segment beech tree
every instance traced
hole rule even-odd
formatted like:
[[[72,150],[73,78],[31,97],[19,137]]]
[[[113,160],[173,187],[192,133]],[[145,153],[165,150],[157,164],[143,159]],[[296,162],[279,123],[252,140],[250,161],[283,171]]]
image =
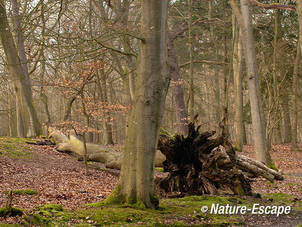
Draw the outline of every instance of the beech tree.
[[[251,107],[252,122],[253,130],[253,134],[256,156],[257,160],[262,162],[269,166],[269,167],[273,167],[273,164],[268,149],[267,151],[265,136],[265,122],[260,93],[259,84],[259,78],[256,57],[254,41],[253,33],[251,23],[251,17],[249,9],[249,0],[240,0],[241,14],[234,0],[231,0],[230,2],[236,16],[239,24],[242,30],[242,40],[244,47],[244,51],[246,63],[247,71],[247,77]]]
[[[141,35],[143,40],[140,44],[140,51],[137,69],[137,78],[133,103],[130,118],[128,122],[128,126],[120,180],[119,184],[111,197],[116,201],[120,202],[141,203],[145,206],[151,208],[156,208],[158,204],[158,200],[154,196],[153,185],[154,159],[159,133],[159,128],[162,117],[169,81],[167,70],[167,14],[168,0],[143,0],[141,8],[142,13],[141,24]]]
[[[8,67],[10,73],[15,85],[17,98],[19,104],[23,102],[29,114],[29,123],[32,128],[32,132],[31,136],[38,135],[42,133],[41,125],[37,115],[37,113],[33,104],[32,95],[31,85],[29,80],[22,66],[24,64],[23,60],[21,63],[18,51],[14,42],[13,38],[8,21],[5,6],[4,0],[0,0],[0,36],[3,47],[5,54]]]

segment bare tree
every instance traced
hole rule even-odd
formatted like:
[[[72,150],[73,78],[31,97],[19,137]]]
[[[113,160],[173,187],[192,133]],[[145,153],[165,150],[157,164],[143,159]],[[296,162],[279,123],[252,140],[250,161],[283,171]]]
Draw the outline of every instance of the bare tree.
[[[158,203],[154,196],[153,182],[154,164],[154,159],[159,133],[159,127],[161,122],[169,80],[167,69],[167,14],[168,0],[141,0],[142,8],[141,31],[143,40],[140,45],[140,52],[139,61],[137,69],[137,79],[135,89],[135,94],[128,127],[120,181],[119,185],[112,198],[123,198],[123,200],[118,202],[129,202],[134,203],[139,202],[143,203],[145,207],[157,207]]]
[[[253,130],[253,135],[257,160],[263,162],[270,167],[274,167],[269,153],[266,146],[265,135],[265,122],[260,93],[259,84],[259,80],[255,49],[254,39],[253,34],[251,21],[251,17],[249,9],[249,0],[240,0],[241,10],[241,14],[234,0],[231,0],[230,3],[232,7],[233,11],[242,30],[242,40],[244,47],[244,51],[246,63],[247,71],[247,77],[251,107],[252,122]]]
[[[1,40],[4,50],[9,70],[14,82],[15,82],[15,87],[20,91],[16,95],[22,97],[16,97],[20,100],[24,100],[24,104],[29,114],[29,121],[33,131],[31,136],[36,135],[40,135],[42,132],[41,125],[39,120],[35,109],[33,103],[31,86],[27,77],[27,76],[22,67],[22,63],[18,54],[18,51],[15,45],[11,31],[8,22],[4,1],[2,0],[0,2],[0,14],[2,15],[0,18],[0,36]]]

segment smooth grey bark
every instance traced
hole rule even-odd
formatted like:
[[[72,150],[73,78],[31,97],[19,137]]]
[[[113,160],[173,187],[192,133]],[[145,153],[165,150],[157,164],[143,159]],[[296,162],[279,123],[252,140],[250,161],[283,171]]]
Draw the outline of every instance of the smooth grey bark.
[[[272,118],[273,120],[272,125],[273,123],[274,140],[276,144],[281,144],[282,142],[281,127],[281,123],[280,118],[281,120],[280,109],[280,96],[278,86],[278,79],[280,76],[280,70],[278,66],[280,63],[279,55],[278,50],[278,45],[280,41],[281,37],[281,14],[279,10],[275,10],[274,21],[274,39],[273,43],[274,47],[273,56],[273,75],[272,73],[273,78],[272,89],[272,109],[273,107],[272,113],[273,117]]]
[[[193,50],[193,46],[192,27],[192,22],[193,10],[192,8],[193,2],[192,0],[188,0],[188,33],[189,53],[189,63],[190,61],[189,70],[189,101],[188,110],[189,116],[191,121],[193,121],[194,115],[194,106],[195,102],[194,97],[194,67],[193,69],[194,63],[193,54],[194,54]]]
[[[242,59],[243,51],[241,42],[240,37],[240,29],[238,28],[236,20],[234,16],[233,16],[232,20],[233,24],[233,73],[234,79],[235,101],[235,147],[240,151],[242,151],[243,145],[243,104],[242,83]]]
[[[302,0],[297,0],[297,11],[298,15],[299,29],[299,41],[300,51],[299,56],[297,52],[296,62],[299,63],[301,57],[302,49]],[[298,79],[297,75],[295,75],[296,85],[297,86]],[[295,93],[297,96],[297,89],[299,88],[294,88],[295,89]],[[297,64],[297,71],[298,73],[298,68],[299,64]],[[294,130],[294,133],[297,133],[297,130]],[[295,122],[296,124],[294,125],[297,125],[297,121]],[[296,136],[294,135],[292,136],[296,138]],[[297,141],[293,141],[296,142],[297,144]],[[296,102],[298,101],[296,100],[295,100]],[[298,119],[297,116],[296,119]],[[297,100],[297,97],[296,98]]]
[[[24,38],[19,13],[19,8],[17,0],[11,0],[13,16],[13,22],[16,35],[17,49],[22,68],[25,75],[24,78],[24,86],[32,88],[31,87],[31,82],[29,77],[26,53],[25,54]],[[31,137],[32,136],[36,136],[38,131],[41,131],[41,127],[40,123],[38,119],[37,120],[35,114],[36,116],[35,110],[33,111],[30,107],[28,111],[29,115],[29,122],[27,136]],[[25,120],[25,114],[22,119]],[[26,104],[26,102],[23,103]]]
[[[269,152],[266,148],[265,133],[265,122],[259,86],[258,66],[257,65],[254,41],[251,20],[251,16],[249,10],[249,0],[240,0],[241,6],[241,11],[243,18],[243,22],[244,26],[243,31],[243,42],[245,47],[244,50],[246,62],[247,70],[247,75],[251,108],[252,121],[254,137],[254,141],[257,160],[264,163],[270,167],[272,166],[272,161]]]
[[[216,84],[215,89],[215,96],[216,100],[215,111],[216,112],[215,114],[217,125],[221,120],[221,113],[220,88],[220,82],[219,67],[216,63],[214,70],[215,84]],[[210,36],[215,46],[215,56],[217,63],[219,59],[218,52],[217,38],[214,37],[214,29],[212,23],[210,23]],[[208,18],[210,22],[212,19],[212,6],[213,2],[209,0],[208,5]]]
[[[183,89],[181,83],[181,78],[179,70],[178,60],[175,51],[174,42],[176,38],[169,35],[168,48],[168,58],[169,70],[172,82],[171,87],[172,85],[172,93],[174,101],[175,106],[176,118],[176,122],[178,130],[178,132],[184,135],[188,135],[188,115],[187,110],[185,105],[184,94]]]
[[[292,86],[292,125],[291,130],[292,128],[291,139],[291,149],[294,151],[298,150],[297,139],[297,135],[298,115],[297,100],[298,92],[298,77],[299,63],[301,59],[301,51],[300,44],[301,46],[300,38],[297,45],[296,55],[295,59],[293,73]],[[302,13],[302,8],[300,12]]]
[[[215,83],[216,85],[215,90],[216,106],[216,120],[218,124],[221,120],[221,100],[220,83],[220,76],[219,72],[218,65],[215,65]],[[218,47],[216,47],[216,60],[218,60]]]
[[[12,77],[16,87],[20,90],[21,97],[27,110],[29,114],[29,121],[33,131],[31,136],[37,135],[41,135],[42,131],[41,125],[39,120],[35,109],[33,103],[31,86],[28,82],[28,78],[24,71],[19,57],[18,52],[13,39],[12,33],[11,33],[7,17],[4,1],[2,0],[0,2],[0,36],[7,62],[9,71]],[[18,97],[18,92],[17,95]]]
[[[101,102],[105,103],[105,105],[108,104],[107,88],[106,81],[106,76],[104,70],[104,68],[102,68],[101,71],[101,75],[98,74],[100,73],[96,73],[97,81],[98,91],[99,97],[100,95]],[[113,137],[113,131],[112,126],[109,121],[110,121],[110,117],[106,112],[105,114],[105,120],[104,124],[105,132],[105,144],[108,145],[114,144]]]
[[[289,103],[288,90],[287,88],[284,88],[284,92],[282,96],[281,97],[281,105],[283,124],[283,140],[282,142],[286,143],[290,143],[291,141],[291,131],[292,133],[291,126],[290,109]]]
[[[117,188],[115,198],[123,198],[123,202],[127,202],[134,203],[138,202],[144,204],[144,206],[153,208],[158,206],[158,202],[154,196],[154,187],[153,183],[154,167],[154,159],[159,133],[160,125],[163,113],[165,101],[169,83],[169,75],[167,72],[167,12],[168,0],[142,0],[141,34],[144,40],[140,44],[140,51],[137,69],[137,78],[133,103],[128,126],[120,180],[119,185]]]
[[[51,123],[51,117],[49,109],[48,101],[48,97],[45,92],[44,85],[44,79],[46,71],[46,62],[44,50],[44,43],[45,31],[45,27],[46,23],[44,14],[45,12],[44,7],[45,9],[44,0],[42,0],[41,3],[41,12],[42,30],[41,34],[42,36],[42,41],[43,41],[41,49],[41,59],[42,57],[41,65],[41,69],[40,73],[41,79],[41,87],[40,94],[41,100],[43,104],[45,112],[47,117],[47,123],[46,121],[47,128]],[[14,1],[16,0],[11,0]]]
[[[273,164],[269,153],[266,146],[265,135],[265,122],[260,93],[259,84],[258,68],[256,58],[254,39],[253,34],[251,21],[251,17],[249,9],[249,0],[240,0],[241,10],[241,14],[234,0],[231,0],[230,3],[232,7],[233,11],[242,30],[242,38],[246,63],[247,71],[247,79],[248,83],[249,93],[251,108],[252,121],[254,142],[256,155],[256,159],[261,162],[273,168]]]
[[[18,88],[16,84],[17,83],[15,80],[14,84],[16,97],[16,121],[17,137],[24,137],[26,136],[24,123],[23,116],[23,112],[24,112],[22,107],[23,107],[22,95],[19,88]]]

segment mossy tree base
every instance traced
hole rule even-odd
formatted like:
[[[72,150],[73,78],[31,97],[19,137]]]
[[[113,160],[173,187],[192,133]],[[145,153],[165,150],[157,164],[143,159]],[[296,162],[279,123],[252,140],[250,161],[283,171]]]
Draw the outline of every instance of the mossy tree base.
[[[119,183],[110,195],[104,201],[97,204],[96,206],[111,205],[120,204],[118,205],[123,204],[127,206],[134,207],[142,209],[147,208],[153,208],[158,209],[159,205],[159,198],[155,195],[150,198],[150,200],[153,205],[153,207],[149,207],[144,204],[144,202],[136,198],[132,197],[127,197],[127,195],[123,195],[122,193],[121,186]]]

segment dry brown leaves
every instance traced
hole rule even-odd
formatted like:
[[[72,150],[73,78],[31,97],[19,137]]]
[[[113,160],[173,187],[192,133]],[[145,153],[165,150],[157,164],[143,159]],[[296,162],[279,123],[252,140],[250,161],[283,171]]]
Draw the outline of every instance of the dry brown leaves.
[[[31,148],[32,155],[32,159],[12,159],[0,156],[0,208],[4,205],[7,198],[2,192],[6,190],[25,189],[35,189],[40,193],[37,195],[14,195],[13,205],[21,208],[30,209],[46,203],[55,203],[62,204],[64,208],[74,209],[78,208],[86,204],[100,201],[107,197],[112,191],[118,181],[118,176],[107,171],[94,169],[89,169],[89,176],[85,176],[85,168],[83,164],[67,154],[57,152],[54,147],[46,146],[27,145]],[[291,194],[298,198],[302,198],[302,152],[292,152],[289,145],[279,145],[273,147],[271,154],[274,161],[278,169],[285,173],[286,177],[284,181],[279,181],[273,184],[267,182],[265,179],[259,178],[252,184],[254,192],[263,193],[274,193],[278,192]],[[248,156],[254,158],[254,151],[252,146],[245,146],[243,154]]]
[[[283,172],[285,175],[285,179],[282,181],[277,181],[274,183],[270,183],[263,178],[259,178],[254,182],[252,183],[253,191],[259,193],[284,193],[293,195],[298,198],[302,199],[302,151],[291,151],[289,143],[284,145],[273,145],[272,149],[270,153],[273,160],[275,164],[279,171]],[[253,146],[245,146],[243,154],[252,158],[255,158],[255,154]],[[302,150],[302,147],[299,148]]]
[[[106,171],[93,169],[89,169],[89,176],[85,176],[85,166],[69,155],[57,152],[54,147],[46,146],[31,146],[32,150],[32,159],[11,159],[0,156],[0,178],[1,182],[0,187],[0,208],[6,203],[6,195],[1,192],[6,190],[27,189],[34,189],[38,191],[39,195],[15,195],[13,201],[13,205],[17,207],[29,209],[47,203],[54,203],[61,204],[65,207],[71,209],[78,208],[87,203],[99,202],[109,195],[117,183],[118,177]]]

